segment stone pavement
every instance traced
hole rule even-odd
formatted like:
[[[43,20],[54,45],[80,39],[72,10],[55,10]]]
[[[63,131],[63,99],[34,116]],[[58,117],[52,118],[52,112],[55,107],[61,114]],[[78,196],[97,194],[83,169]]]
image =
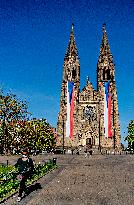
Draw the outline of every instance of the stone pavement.
[[[60,168],[51,172],[39,180],[35,187],[33,186],[32,192],[20,202],[16,204],[16,198],[11,199],[4,203],[6,205],[18,204],[21,205],[69,205],[134,205],[134,155],[93,155],[86,158],[82,155],[52,155],[48,156],[40,156],[34,157],[36,161],[40,160],[41,161],[50,158],[57,157],[57,162],[60,166]]]

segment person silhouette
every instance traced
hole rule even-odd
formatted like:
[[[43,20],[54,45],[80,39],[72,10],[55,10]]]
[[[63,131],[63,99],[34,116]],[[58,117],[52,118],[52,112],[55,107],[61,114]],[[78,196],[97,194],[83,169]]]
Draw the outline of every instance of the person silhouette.
[[[17,178],[20,182],[19,194],[18,197],[17,201],[20,201],[22,197],[22,194],[25,190],[25,194],[27,190],[26,185],[27,184],[25,184],[27,180],[32,174],[34,168],[33,161],[30,157],[29,159],[28,151],[25,150],[21,152],[22,156],[22,157],[18,159],[17,164],[16,162],[15,167],[18,167],[19,172],[19,176],[18,174]]]

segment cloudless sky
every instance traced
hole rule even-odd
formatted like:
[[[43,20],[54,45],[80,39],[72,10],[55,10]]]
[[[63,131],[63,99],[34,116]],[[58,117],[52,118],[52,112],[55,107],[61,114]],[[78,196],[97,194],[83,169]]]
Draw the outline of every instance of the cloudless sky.
[[[29,103],[29,109],[33,116],[39,118],[46,118],[49,123],[56,127],[57,121],[57,116],[60,109],[60,96],[62,77],[64,57],[67,48],[72,22],[75,24],[75,37],[80,59],[81,71],[81,90],[86,82],[87,75],[96,90],[96,69],[102,35],[102,24],[105,22],[107,26],[107,33],[111,50],[116,68],[116,81],[118,97],[120,118],[122,141],[124,144],[124,138],[127,134],[127,127],[130,120],[134,118],[134,36],[134,0],[78,0],[21,0],[1,0],[0,3],[0,86],[5,90],[10,90],[22,99],[26,99]]]

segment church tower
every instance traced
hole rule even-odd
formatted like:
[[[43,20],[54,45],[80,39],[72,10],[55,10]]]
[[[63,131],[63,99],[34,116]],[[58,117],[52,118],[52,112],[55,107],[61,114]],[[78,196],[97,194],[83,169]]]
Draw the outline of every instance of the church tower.
[[[76,114],[77,111],[76,110],[78,102],[78,97],[80,86],[80,65],[79,61],[78,52],[76,45],[74,33],[74,24],[72,24],[72,28],[71,29],[69,42],[66,53],[64,58],[63,71],[62,84],[61,88],[60,107],[60,111],[58,117],[57,131],[58,135],[58,139],[57,146],[73,146],[71,145],[75,142],[74,138],[76,138]],[[74,120],[73,140],[72,140],[68,137],[66,137],[66,131],[67,111],[67,82],[69,81],[74,83],[74,91],[75,89],[74,98],[74,109],[73,116]]]
[[[98,95],[100,103],[100,143],[101,147],[119,149],[120,147],[120,129],[119,120],[118,103],[116,86],[115,79],[115,66],[113,61],[113,57],[111,53],[106,31],[106,26],[104,23],[103,28],[103,32],[102,41],[100,49],[100,53],[97,66],[97,90],[99,95]],[[106,106],[104,105],[105,99],[105,95],[107,99],[108,94],[105,89],[104,87],[107,87],[110,97],[111,98],[109,103],[110,107],[108,127],[108,129],[111,129],[109,135],[108,137],[107,135],[105,125],[105,108]]]
[[[115,66],[113,61],[113,57],[111,53],[106,32],[106,24],[103,25],[103,33],[102,40],[100,48],[100,53],[97,65],[97,90],[94,88],[88,77],[84,87],[80,92],[80,64],[78,55],[78,51],[76,45],[74,33],[74,25],[72,25],[69,42],[66,53],[64,58],[63,71],[61,90],[60,103],[60,111],[58,115],[57,132],[57,147],[61,147],[67,149],[73,148],[92,149],[97,153],[99,149],[105,152],[107,150],[111,151],[116,150],[120,150],[120,129],[119,120],[118,103],[116,86],[115,79]]]

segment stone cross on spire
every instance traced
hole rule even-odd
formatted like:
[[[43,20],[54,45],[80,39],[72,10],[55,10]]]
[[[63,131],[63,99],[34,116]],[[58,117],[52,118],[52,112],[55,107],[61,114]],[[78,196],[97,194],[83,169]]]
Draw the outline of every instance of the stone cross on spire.
[[[74,23],[72,23],[72,31],[74,31]]]
[[[103,33],[106,32],[106,23],[103,23],[102,30],[103,28]]]

